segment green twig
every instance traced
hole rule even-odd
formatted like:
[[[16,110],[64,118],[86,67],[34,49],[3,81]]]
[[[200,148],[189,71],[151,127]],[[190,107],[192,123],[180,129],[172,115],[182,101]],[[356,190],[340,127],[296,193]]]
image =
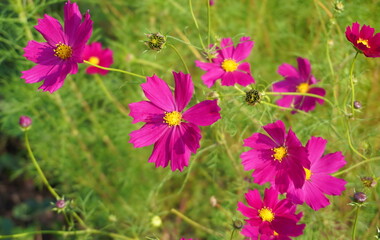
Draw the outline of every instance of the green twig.
[[[174,45],[170,44],[167,45],[169,46],[174,50],[181,60],[186,70],[186,73],[190,73],[190,72],[183,58],[179,52]]]
[[[359,166],[369,162],[380,161],[380,157],[376,157],[374,158],[368,159],[360,162],[352,166],[351,167],[336,173],[332,174],[332,176],[338,176],[343,174],[344,173],[351,171],[351,170],[356,168],[359,167]]]
[[[351,94],[351,105],[350,103],[351,107],[352,117],[354,117],[354,108],[355,94],[355,90],[353,78],[353,74],[355,62],[357,58],[359,52],[357,51],[351,65],[350,72],[350,78]]]
[[[358,216],[359,215],[359,211],[360,207],[358,206],[355,207],[357,208],[356,211],[355,218],[352,231],[352,240],[355,240],[356,229]]]
[[[201,44],[203,49],[205,50],[206,49],[202,39],[198,23],[193,11],[192,4],[192,0],[189,0],[189,4],[190,12],[192,16],[194,23],[198,31],[198,34],[200,41]]]
[[[331,101],[326,98],[319,95],[307,93],[293,92],[263,92],[262,95],[288,95],[301,96],[305,96],[317,98],[321,99],[327,102],[332,106],[334,107],[334,105]]]
[[[146,77],[142,75],[137,74],[130,72],[118,69],[112,68],[108,68],[100,66],[96,64],[94,64],[88,61],[84,60],[84,64],[85,63],[98,68],[110,71],[119,72],[129,75],[140,78],[145,79],[146,79]]]

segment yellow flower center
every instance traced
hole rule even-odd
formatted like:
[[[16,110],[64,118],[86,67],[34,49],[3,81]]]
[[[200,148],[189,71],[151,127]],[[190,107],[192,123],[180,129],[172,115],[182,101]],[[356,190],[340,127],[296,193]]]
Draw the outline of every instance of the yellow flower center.
[[[56,43],[56,48],[54,50],[55,54],[54,55],[58,57],[63,60],[64,60],[71,57],[72,55],[72,48],[69,46],[65,44],[61,43],[57,44]]]
[[[279,235],[275,230],[273,233],[273,236],[278,236]]]
[[[280,161],[278,162],[282,162],[283,158],[287,156],[287,149],[285,147],[281,146],[279,147],[271,149],[274,151],[274,154],[271,156],[275,158],[273,159]]]
[[[165,124],[166,123],[170,126],[168,127],[180,125],[182,117],[182,114],[180,112],[176,111],[172,111],[172,112],[165,113],[165,115],[163,119]]]
[[[100,61],[101,60],[97,57],[93,56],[89,58],[89,62],[93,64],[98,65]]]
[[[232,72],[236,70],[238,68],[239,64],[233,60],[231,59],[225,59],[222,63],[221,65],[223,69],[227,72]]]
[[[309,84],[307,83],[302,83],[297,86],[297,91],[301,93],[307,93],[309,89]]]
[[[370,47],[368,43],[368,41],[369,40],[360,38],[357,40],[357,44],[361,43],[367,47],[367,48],[371,48]]]
[[[306,175],[305,180],[310,180],[312,173],[309,169],[305,168],[304,167],[305,175]]]
[[[274,217],[274,213],[269,208],[265,207],[263,208],[259,210],[258,209],[259,215],[259,217],[263,220],[261,221],[266,221],[270,222],[273,221]]]

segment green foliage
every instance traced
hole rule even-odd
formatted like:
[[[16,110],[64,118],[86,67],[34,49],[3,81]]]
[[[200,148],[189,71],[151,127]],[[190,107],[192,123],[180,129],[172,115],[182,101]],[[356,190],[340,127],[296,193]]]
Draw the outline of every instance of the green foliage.
[[[364,160],[349,147],[347,134],[351,136],[353,147],[369,159],[380,156],[379,93],[380,60],[359,55],[355,65],[356,95],[364,107],[355,113],[356,118],[349,120],[351,128],[347,128],[345,115],[339,110],[349,106],[349,70],[355,51],[345,37],[345,28],[353,22],[370,25],[380,32],[380,24],[377,17],[380,7],[376,0],[344,2],[344,12],[337,12],[331,0],[289,0],[285,2],[270,0],[255,1],[249,0],[234,1],[218,0],[211,10],[211,39],[207,39],[207,1],[193,1],[193,9],[200,27],[203,43],[214,43],[225,37],[232,37],[235,42],[242,36],[251,36],[256,44],[249,58],[256,84],[242,90],[269,91],[271,84],[282,79],[275,71],[281,63],[286,62],[294,65],[298,56],[309,59],[319,86],[327,90],[326,98],[333,102],[334,107],[326,103],[312,112],[294,114],[263,104],[249,105],[235,88],[216,85],[210,89],[204,86],[200,78],[204,72],[195,67],[194,60],[202,58],[202,47],[186,0],[150,0],[122,1],[83,0],[77,1],[82,12],[90,8],[95,30],[90,41],[99,41],[114,51],[114,67],[146,76],[156,74],[173,86],[171,71],[186,71],[172,48],[166,47],[159,52],[147,51],[145,34],[159,32],[168,36],[167,41],[179,49],[192,75],[196,90],[191,105],[201,101],[217,92],[223,118],[211,127],[202,127],[201,149],[191,157],[190,164],[183,172],[173,172],[168,168],[155,168],[153,163],[147,163],[152,147],[135,149],[129,142],[129,132],[140,128],[143,124],[131,124],[132,119],[105,95],[100,84],[101,80],[121,106],[143,100],[143,95],[139,85],[143,80],[111,71],[105,76],[85,75],[86,64],[81,64],[78,74],[68,77],[63,87],[53,94],[37,91],[39,84],[24,84],[20,73],[34,65],[21,56],[28,40],[44,41],[33,27],[44,13],[63,20],[63,1],[32,0],[28,1],[11,0],[0,3],[0,128],[7,139],[23,137],[17,123],[20,115],[29,115],[33,120],[33,127],[29,132],[31,147],[46,176],[58,193],[72,200],[78,213],[90,228],[98,229],[140,239],[156,236],[163,240],[183,237],[198,239],[229,239],[232,231],[232,220],[244,218],[236,209],[238,201],[244,201],[244,194],[248,189],[265,188],[249,182],[251,172],[244,172],[238,156],[249,148],[242,148],[244,139],[261,130],[261,126],[280,119],[293,129],[304,144],[312,135],[328,139],[326,153],[342,151],[347,162],[346,169]],[[349,182],[342,196],[329,197],[332,204],[316,213],[307,206],[299,207],[305,213],[302,222],[306,223],[305,234],[296,239],[349,239],[355,210],[348,204],[353,191],[361,189],[360,176],[379,176],[379,163],[374,161],[360,166],[339,176]],[[379,187],[370,190],[368,205],[361,209],[357,231],[358,239],[372,239],[379,226]],[[15,158],[20,163],[10,164],[7,153],[0,152],[0,171],[4,165],[26,178],[33,178],[38,186],[43,185],[31,163]],[[185,221],[170,210],[176,209],[199,224],[218,233],[212,234]],[[29,204],[15,207],[14,216],[28,216]],[[13,223],[2,217],[0,221],[0,234],[6,234]],[[155,228],[150,221],[156,215],[161,217],[163,225]],[[266,101],[274,103],[276,96],[263,96]],[[212,206],[209,199],[214,196],[218,205]],[[57,225],[55,230],[65,230],[67,225]],[[235,232],[235,239],[244,239]]]

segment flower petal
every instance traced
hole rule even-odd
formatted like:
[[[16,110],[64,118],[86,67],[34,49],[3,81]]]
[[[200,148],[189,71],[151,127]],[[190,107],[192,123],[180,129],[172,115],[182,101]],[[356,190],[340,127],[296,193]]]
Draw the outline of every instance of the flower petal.
[[[346,163],[344,159],[344,157],[341,152],[334,152],[336,153],[331,153],[326,155],[323,157],[313,165],[313,172],[318,173],[333,173],[343,167]]]
[[[309,159],[311,163],[311,167],[310,170],[313,171],[313,166],[322,156],[325,150],[325,149],[327,142],[328,141],[320,137],[314,137],[312,136],[310,140],[307,142],[306,147],[306,148],[308,152],[308,159]]]
[[[184,129],[180,126],[172,128],[171,140],[171,144],[167,145],[168,148],[172,148],[170,161],[171,159],[171,169],[172,171],[176,171],[177,169],[182,172],[184,167],[188,166],[191,153],[189,149],[186,146],[183,138],[183,134],[181,130],[183,130]]]
[[[234,74],[234,78],[237,79],[237,83],[245,87],[250,84],[255,82],[254,78],[249,74],[242,72],[236,71],[232,74]]]
[[[236,71],[234,72],[225,72],[223,76],[222,74],[221,81],[221,85],[224,86],[233,86],[237,81],[236,75]]]
[[[65,36],[61,25],[59,21],[56,19],[46,14],[45,14],[43,19],[38,19],[38,24],[35,28],[45,39],[52,47],[54,47],[59,43],[63,43],[68,44],[67,40]]]
[[[137,102],[129,104],[130,111],[129,116],[130,116],[134,119],[132,123],[143,122],[149,122],[162,123],[163,121],[164,114],[164,110],[163,110],[152,103],[153,102],[147,101],[140,101],[142,102]]]
[[[157,142],[163,135],[166,135],[169,130],[170,130],[166,124],[148,123],[146,123],[143,127],[138,130],[133,131],[128,135],[130,135],[130,139],[129,143],[133,144],[135,148],[145,147]]]
[[[277,120],[276,122],[265,125],[263,128],[272,138],[278,145],[278,146],[282,146],[284,144],[285,140],[285,127],[284,123],[280,120]]]
[[[323,193],[320,189],[320,188],[313,184],[305,184],[304,189],[303,189],[305,193],[305,201],[312,209],[316,211],[329,205],[330,204],[329,199],[325,197]]]
[[[191,123],[188,123],[182,122],[180,126],[181,127],[183,131],[182,136],[184,142],[189,149],[192,153],[196,153],[197,149],[201,146],[200,145],[199,143],[202,136],[201,136],[199,127]]]
[[[330,195],[341,195],[344,190],[345,190],[345,186],[347,183],[345,180],[333,177],[329,175],[325,174],[315,174],[312,178],[313,183],[318,186],[318,187],[322,192],[327,194]]]
[[[283,65],[280,65],[277,71],[279,74],[285,77],[290,77],[297,78],[298,80],[299,76],[300,78],[298,70],[293,66],[289,64],[285,63],[281,64]]]
[[[231,39],[232,38],[223,38],[220,44],[219,53],[223,59],[228,59],[232,58],[234,47],[233,43]]]
[[[87,11],[84,16],[84,20],[80,25],[77,30],[77,32],[75,36],[75,38],[70,38],[69,40],[71,45],[73,49],[73,58],[75,58],[77,62],[83,62],[83,53],[85,46],[92,34],[92,30],[93,22],[90,18],[90,15],[88,11]]]
[[[189,122],[199,126],[207,126],[212,124],[221,118],[220,113],[219,113],[221,109],[220,108],[217,104],[217,100],[205,100],[195,105],[186,111],[185,111],[183,115],[183,119]]]
[[[173,74],[175,82],[175,99],[177,106],[177,110],[180,112],[187,106],[192,97],[194,91],[194,87],[190,74],[185,74],[181,72],[177,73],[173,71]]]
[[[305,82],[309,83],[309,79],[311,76],[311,68],[309,60],[305,58],[298,57],[297,59],[299,72],[300,78]]]
[[[259,191],[256,189],[252,190],[249,190],[248,193],[245,194],[245,197],[247,201],[248,205],[256,209],[261,209],[263,205],[261,197]]]
[[[213,86],[215,84],[216,80],[220,79],[224,74],[226,72],[222,69],[220,68],[216,68],[209,71],[203,75],[202,76],[201,78],[206,86],[209,88]]]
[[[79,10],[77,3],[70,3],[70,1],[69,1],[65,3],[64,10],[64,30],[69,39],[75,39],[78,32],[79,31],[77,31],[82,19],[82,16]],[[71,42],[68,43],[71,44]]]
[[[247,58],[251,52],[252,49],[254,45],[254,42],[250,40],[250,37],[242,37],[236,47],[232,57],[235,61],[239,62]]]
[[[272,139],[265,135],[260,133],[254,133],[251,137],[244,139],[244,146],[250,147],[256,149],[269,149],[273,148],[277,146],[275,142]]]
[[[172,92],[171,92],[169,87],[166,82],[159,78],[155,75],[151,76],[153,77],[147,77],[147,82],[142,84],[141,85],[142,88],[146,97],[154,104],[164,110],[168,112],[169,112],[173,111],[177,109],[173,97]]]
[[[44,42],[42,43],[31,40],[33,41],[29,41],[27,45],[24,49],[25,53],[23,56],[27,58],[29,60],[35,63],[45,65],[55,65],[60,63],[61,62],[59,58],[55,56],[54,55],[54,48],[48,43]]]

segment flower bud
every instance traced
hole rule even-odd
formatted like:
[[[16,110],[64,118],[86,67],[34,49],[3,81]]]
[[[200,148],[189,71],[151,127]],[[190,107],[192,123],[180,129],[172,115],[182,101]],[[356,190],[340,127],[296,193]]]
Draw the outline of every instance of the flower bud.
[[[161,51],[164,47],[166,43],[166,37],[160,33],[159,32],[157,33],[153,33],[145,35],[150,39],[147,41],[145,41],[145,43],[149,48],[150,49],[156,51]]]
[[[353,101],[355,102],[353,104],[355,109],[361,109],[362,107],[362,106],[361,102],[357,101]]]
[[[354,197],[353,195],[353,200],[358,203],[364,203],[366,201],[367,197],[365,193],[361,192],[355,192]]]
[[[65,200],[63,199],[59,199],[61,200],[57,200],[55,204],[58,209],[62,209],[65,208],[66,204]]]
[[[334,5],[334,9],[338,12],[340,13],[344,11],[344,6],[342,2],[343,1],[335,1]]]
[[[156,227],[160,227],[162,225],[162,221],[160,217],[161,216],[156,215],[152,217],[151,222],[152,226]]]
[[[260,93],[256,90],[252,89],[254,90],[251,90],[247,92],[246,93],[245,101],[250,105],[254,106],[256,103],[260,103],[260,99],[261,99]]]
[[[233,224],[234,229],[240,230],[239,229],[243,228],[244,224],[241,220],[235,220],[234,219]]]
[[[26,116],[21,116],[19,119],[19,123],[20,127],[24,129],[25,130],[26,130],[30,127],[32,123],[32,119],[30,117]]]
[[[371,177],[361,177],[362,184],[366,187],[368,188],[375,187],[377,183],[375,179]]]
[[[211,196],[210,199],[210,203],[212,207],[216,207],[218,203],[216,197],[215,196]]]

